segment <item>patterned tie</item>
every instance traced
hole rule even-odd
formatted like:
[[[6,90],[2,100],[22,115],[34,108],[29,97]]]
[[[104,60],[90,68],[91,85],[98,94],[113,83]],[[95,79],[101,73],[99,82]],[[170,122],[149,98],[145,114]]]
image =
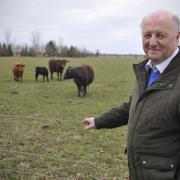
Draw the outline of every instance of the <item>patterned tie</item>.
[[[155,82],[153,81],[157,81],[155,80],[160,76],[160,72],[157,70],[155,71],[151,70],[150,76],[148,82],[147,87],[149,87]]]

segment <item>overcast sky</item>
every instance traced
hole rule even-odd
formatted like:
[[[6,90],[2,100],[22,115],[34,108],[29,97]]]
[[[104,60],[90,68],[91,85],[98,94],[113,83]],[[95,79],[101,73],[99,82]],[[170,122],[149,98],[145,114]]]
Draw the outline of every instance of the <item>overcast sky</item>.
[[[42,43],[46,43],[50,40],[54,40],[58,43],[59,39],[63,40],[63,44],[68,46],[73,45],[79,47],[79,48],[84,47],[94,53],[97,49],[102,53],[116,53],[120,54],[133,53],[143,53],[141,45],[141,39],[139,25],[143,17],[148,13],[157,9],[166,9],[172,11],[180,16],[180,4],[179,0],[103,0],[30,0],[0,0],[0,42],[5,42],[5,32],[9,31],[11,35],[11,42],[18,44],[30,44],[31,42],[32,32],[36,31],[40,33]]]

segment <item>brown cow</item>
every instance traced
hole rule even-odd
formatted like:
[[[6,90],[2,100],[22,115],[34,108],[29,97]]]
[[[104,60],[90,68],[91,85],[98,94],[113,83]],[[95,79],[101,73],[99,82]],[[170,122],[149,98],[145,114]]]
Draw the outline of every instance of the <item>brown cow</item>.
[[[87,86],[93,82],[94,78],[94,72],[91,66],[87,65],[83,65],[78,67],[72,68],[69,66],[66,71],[64,75],[64,79],[66,80],[67,79],[74,79],[74,81],[78,89],[78,96],[80,97],[82,92],[83,96],[86,96],[87,92]]]
[[[22,83],[23,79],[24,78],[22,78],[25,65],[24,65],[20,63],[17,63],[13,65],[13,70],[14,80],[17,81],[21,81]]]
[[[51,59],[50,61],[49,59],[49,68],[51,75],[51,79],[53,79],[53,73],[56,72],[57,72],[58,80],[62,80],[62,74],[65,66],[67,62],[70,62],[64,59],[62,60],[58,59],[60,60]]]

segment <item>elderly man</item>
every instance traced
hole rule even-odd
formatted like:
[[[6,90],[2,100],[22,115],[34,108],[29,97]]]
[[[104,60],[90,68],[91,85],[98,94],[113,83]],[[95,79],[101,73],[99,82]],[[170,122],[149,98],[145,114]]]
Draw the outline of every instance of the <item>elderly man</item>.
[[[178,16],[166,10],[158,10],[146,16],[141,23],[142,41],[144,51],[148,58],[142,62],[133,66],[136,78],[136,84],[132,95],[129,102],[125,103],[118,107],[112,109],[108,112],[96,118],[92,117],[86,118],[84,119],[85,129],[113,128],[128,124],[128,134],[127,151],[128,155],[129,177],[130,180],[180,180],[180,52],[178,46],[180,35],[179,24],[180,24]]]

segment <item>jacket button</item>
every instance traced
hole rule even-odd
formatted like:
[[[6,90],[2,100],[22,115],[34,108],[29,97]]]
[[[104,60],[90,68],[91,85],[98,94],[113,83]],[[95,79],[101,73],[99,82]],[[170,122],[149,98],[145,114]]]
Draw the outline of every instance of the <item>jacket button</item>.
[[[174,168],[174,165],[172,164],[169,166],[172,168]]]
[[[142,161],[143,164],[146,164],[146,161]]]

